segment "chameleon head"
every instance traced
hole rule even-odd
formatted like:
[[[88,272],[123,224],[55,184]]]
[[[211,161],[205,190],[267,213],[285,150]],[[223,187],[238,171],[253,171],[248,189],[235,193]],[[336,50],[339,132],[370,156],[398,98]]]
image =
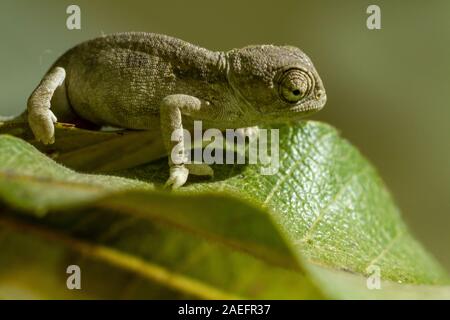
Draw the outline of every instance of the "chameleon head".
[[[308,56],[299,49],[291,46],[260,45],[247,47],[233,50],[227,53],[228,67],[228,78],[231,86],[243,102],[257,111],[263,119],[269,122],[298,119],[320,110],[326,103],[326,94],[322,81]]]

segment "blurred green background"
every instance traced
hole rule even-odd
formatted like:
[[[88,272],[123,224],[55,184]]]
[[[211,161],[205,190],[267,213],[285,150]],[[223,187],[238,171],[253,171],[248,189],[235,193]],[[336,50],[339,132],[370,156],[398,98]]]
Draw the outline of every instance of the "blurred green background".
[[[330,123],[336,127],[374,163],[389,187],[402,211],[405,219],[416,235],[450,271],[450,233],[448,229],[450,222],[450,32],[450,1],[365,1],[361,0],[343,1],[235,1],[125,1],[51,1],[47,0],[33,1],[2,0],[0,6],[0,31],[1,39],[0,62],[0,115],[17,114],[25,108],[26,100],[47,69],[61,53],[81,41],[109,33],[124,31],[144,31],[168,34],[213,50],[226,50],[251,44],[288,44],[300,47],[312,58],[326,86],[328,97],[327,107],[313,118]],[[74,3],[81,7],[82,29],[69,31],[66,27],[66,7]],[[368,30],[366,26],[366,9],[371,3],[381,6],[382,30]]]

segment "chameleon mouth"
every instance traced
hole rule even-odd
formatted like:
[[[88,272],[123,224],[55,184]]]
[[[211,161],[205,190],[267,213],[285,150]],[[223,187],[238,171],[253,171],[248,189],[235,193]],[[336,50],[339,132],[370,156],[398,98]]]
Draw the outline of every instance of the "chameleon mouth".
[[[323,108],[326,102],[326,96],[324,95],[318,100],[312,98],[306,101],[299,105],[293,106],[287,109],[281,109],[270,113],[269,116],[280,117],[301,118],[305,117],[317,112]]]
[[[325,92],[321,90],[321,91],[317,92],[315,96],[316,97],[310,97],[308,100],[304,101],[300,104],[289,108],[289,112],[290,111],[294,113],[312,113],[321,110],[324,106],[326,102],[327,98]]]
[[[295,106],[289,109],[290,111],[295,112],[303,112],[314,111],[318,111],[323,108],[324,104],[325,106],[325,101],[310,100],[310,101],[305,102],[298,106]]]
[[[298,105],[298,110],[294,110],[298,112],[305,111],[313,111],[311,110],[317,111],[321,110],[324,106],[326,104],[327,98],[326,94],[324,90],[320,90],[315,93],[315,96],[306,101],[299,106]]]

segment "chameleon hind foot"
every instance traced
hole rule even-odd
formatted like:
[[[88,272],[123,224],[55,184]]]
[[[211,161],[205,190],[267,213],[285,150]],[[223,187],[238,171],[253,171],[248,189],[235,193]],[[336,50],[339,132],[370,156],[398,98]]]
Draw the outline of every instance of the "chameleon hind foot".
[[[189,174],[201,176],[208,176],[213,177],[214,173],[213,169],[207,164],[186,164],[181,166],[172,166],[170,169],[170,175],[165,185],[166,188],[176,189],[179,188],[185,184],[189,175]]]

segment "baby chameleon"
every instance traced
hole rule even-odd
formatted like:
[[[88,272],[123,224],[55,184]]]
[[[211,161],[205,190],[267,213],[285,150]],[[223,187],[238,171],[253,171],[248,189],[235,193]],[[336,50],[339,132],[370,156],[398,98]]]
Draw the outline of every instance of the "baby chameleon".
[[[28,122],[37,140],[49,145],[54,142],[54,124],[57,120],[74,123],[83,126],[111,126],[130,129],[155,131],[162,138],[168,155],[183,138],[182,128],[192,130],[194,120],[201,120],[203,128],[234,129],[295,120],[320,110],[326,102],[326,94],[321,80],[311,61],[302,51],[295,47],[266,45],[250,46],[225,52],[213,52],[172,37],[149,33],[118,33],[85,42],[69,50],[57,60],[28,99],[27,110]],[[169,157],[170,176],[166,184],[176,189],[185,183],[189,174],[212,175],[212,169],[205,164],[184,164],[184,151],[180,149],[180,154],[176,160]]]

